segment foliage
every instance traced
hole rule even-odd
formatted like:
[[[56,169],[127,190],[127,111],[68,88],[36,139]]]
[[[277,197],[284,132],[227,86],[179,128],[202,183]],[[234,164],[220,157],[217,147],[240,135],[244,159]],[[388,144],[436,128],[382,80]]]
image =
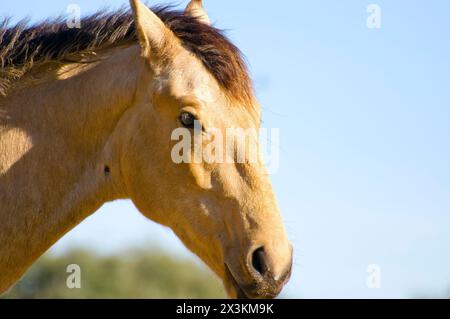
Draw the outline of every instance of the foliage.
[[[115,256],[99,256],[87,251],[77,250],[68,253],[62,256],[44,256],[34,265],[30,269],[18,284],[2,297],[7,298],[222,298],[226,297],[220,281],[205,267],[201,267],[192,262],[183,260],[177,260],[161,252],[151,253],[140,251],[131,251]],[[69,275],[66,271],[69,264],[78,264],[81,269],[81,289],[68,289],[66,282]]]

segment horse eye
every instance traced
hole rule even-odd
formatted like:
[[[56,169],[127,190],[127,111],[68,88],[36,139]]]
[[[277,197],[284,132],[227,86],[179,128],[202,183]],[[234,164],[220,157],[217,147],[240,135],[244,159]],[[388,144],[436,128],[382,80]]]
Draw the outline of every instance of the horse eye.
[[[188,112],[182,112],[179,119],[182,125],[187,128],[194,128],[195,121],[198,119],[192,114]]]

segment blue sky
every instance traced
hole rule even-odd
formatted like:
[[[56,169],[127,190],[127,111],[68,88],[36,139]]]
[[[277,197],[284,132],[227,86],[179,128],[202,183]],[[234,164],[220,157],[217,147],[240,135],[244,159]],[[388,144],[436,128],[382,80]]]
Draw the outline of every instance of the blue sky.
[[[444,0],[422,1],[378,1],[347,0],[284,1],[281,8],[278,2],[264,0],[220,1],[205,0],[205,8],[217,26],[224,29],[247,57],[263,109],[264,127],[280,129],[280,169],[272,178],[289,234],[295,248],[294,274],[285,294],[294,297],[347,297],[374,298],[409,297],[421,294],[445,294],[450,288],[450,41],[450,2]],[[102,252],[111,252],[134,245],[162,246],[175,254],[193,258],[169,231],[148,221],[137,212],[130,202],[123,201],[108,204],[61,240],[51,251],[57,253],[73,246],[84,245]],[[29,16],[33,21],[65,12],[68,3],[78,3],[84,15],[107,5],[115,7],[128,1],[47,0],[35,1],[15,0],[0,8],[0,14],[21,18]],[[372,2],[381,7],[382,29],[368,29],[366,8]],[[366,286],[367,266],[375,263],[381,268],[381,289],[370,289]],[[177,1],[183,6],[188,1]]]

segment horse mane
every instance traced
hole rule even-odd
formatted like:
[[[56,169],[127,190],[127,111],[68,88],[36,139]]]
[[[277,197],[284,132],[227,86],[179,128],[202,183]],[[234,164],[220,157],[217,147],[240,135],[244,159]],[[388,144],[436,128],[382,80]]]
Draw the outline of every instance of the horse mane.
[[[27,21],[22,21],[9,28],[9,19],[0,20],[0,94],[6,95],[7,89],[35,66],[47,62],[55,62],[68,63],[81,62],[85,56],[93,54],[97,51],[130,44],[137,41],[133,19],[131,12],[123,8],[116,11],[102,10],[81,20],[81,28],[69,28],[62,17],[51,20],[47,20],[29,27]],[[181,41],[185,48],[197,56],[226,92],[234,99],[245,102],[250,102],[253,97],[253,89],[244,59],[239,49],[231,43],[221,30],[205,24],[181,11],[172,10],[170,6],[152,8],[152,10]]]

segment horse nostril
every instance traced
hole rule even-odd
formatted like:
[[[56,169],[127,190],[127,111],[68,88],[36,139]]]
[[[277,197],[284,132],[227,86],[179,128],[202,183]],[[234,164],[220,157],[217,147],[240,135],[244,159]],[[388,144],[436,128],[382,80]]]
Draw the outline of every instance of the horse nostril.
[[[260,274],[264,276],[268,270],[265,252],[263,247],[260,247],[253,252],[252,257],[252,265],[255,270]]]

